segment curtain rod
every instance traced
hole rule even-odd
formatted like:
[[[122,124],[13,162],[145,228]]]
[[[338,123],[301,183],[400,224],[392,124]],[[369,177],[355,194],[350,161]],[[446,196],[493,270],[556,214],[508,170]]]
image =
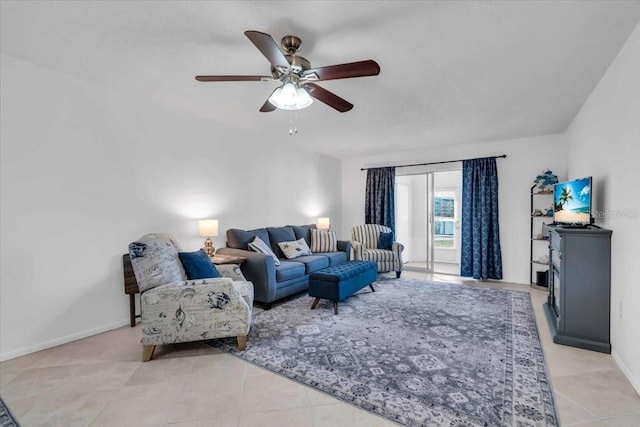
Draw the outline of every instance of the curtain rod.
[[[436,162],[424,163],[410,164],[406,165],[388,166],[389,167],[406,167],[419,166],[430,165],[441,164],[461,162],[467,160],[481,159],[500,158],[505,158],[508,156],[505,154],[497,156],[491,156],[479,158],[467,159],[453,160]],[[360,168],[361,171],[372,169],[380,168],[385,166],[379,166],[381,167]]]

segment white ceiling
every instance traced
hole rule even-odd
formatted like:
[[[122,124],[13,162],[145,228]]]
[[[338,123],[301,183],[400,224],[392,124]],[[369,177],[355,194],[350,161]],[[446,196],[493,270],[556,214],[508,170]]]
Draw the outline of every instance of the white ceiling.
[[[640,1],[530,1],[524,2],[436,1],[268,2],[148,1],[1,1],[1,52],[114,90],[130,93],[238,127],[254,129],[268,142],[288,138],[289,112],[260,113],[258,109],[276,86],[276,82],[199,83],[193,79],[196,74],[269,74],[269,63],[242,33],[248,29],[270,33],[277,42],[286,34],[295,34],[304,41],[299,53],[317,67],[374,58],[381,66],[380,76],[322,82],[322,86],[355,104],[354,110],[342,114],[319,102],[297,113],[298,141],[317,151],[340,157],[470,142],[505,139],[564,132],[640,19]]]

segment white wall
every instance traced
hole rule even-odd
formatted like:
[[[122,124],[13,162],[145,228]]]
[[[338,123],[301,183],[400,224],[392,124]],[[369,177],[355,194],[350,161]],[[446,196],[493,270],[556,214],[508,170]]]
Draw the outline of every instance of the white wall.
[[[343,206],[342,235],[349,236],[351,227],[364,222],[364,194],[366,174],[359,168],[452,160],[507,154],[507,159],[498,159],[500,231],[503,263],[503,280],[511,282],[528,284],[529,267],[530,201],[530,188],[535,177],[546,169],[551,169],[561,179],[565,179],[565,135],[549,135],[512,140],[489,142],[480,142],[443,147],[430,148],[417,151],[408,151],[361,158],[344,159],[342,165],[342,184]]]
[[[570,178],[593,175],[593,198],[596,211],[608,213],[604,218],[596,219],[596,224],[612,230],[611,317],[611,337],[614,357],[636,389],[640,393],[640,229],[640,170],[638,163],[640,156],[640,24],[634,31],[575,119],[568,131],[568,174]]]
[[[224,229],[285,225],[289,223],[306,223],[318,216],[330,216],[334,228],[341,229],[341,161],[296,147],[301,140],[265,141],[257,130],[235,128],[116,94],[46,69],[3,55],[1,59],[1,174],[0,359],[7,359],[123,325],[128,323],[128,298],[123,292],[121,257],[130,242],[149,232],[171,232],[186,250],[195,250],[203,244],[197,233],[197,218],[219,218],[221,236],[213,240],[216,247],[224,246]]]

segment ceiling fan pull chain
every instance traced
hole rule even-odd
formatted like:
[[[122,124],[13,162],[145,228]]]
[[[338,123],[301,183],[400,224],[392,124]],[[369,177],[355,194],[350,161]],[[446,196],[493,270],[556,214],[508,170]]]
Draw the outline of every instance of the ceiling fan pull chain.
[[[295,110],[291,110],[293,111],[290,111],[290,124],[289,135],[292,136],[298,133],[297,127],[295,126],[295,122],[297,114]]]

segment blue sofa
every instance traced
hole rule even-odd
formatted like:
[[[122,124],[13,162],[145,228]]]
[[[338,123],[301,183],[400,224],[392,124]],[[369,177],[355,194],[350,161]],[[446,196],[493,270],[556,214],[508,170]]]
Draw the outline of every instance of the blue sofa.
[[[338,241],[337,246],[338,252],[317,253],[288,260],[284,255],[278,245],[279,242],[294,241],[303,237],[311,248],[311,230],[316,228],[315,224],[298,226],[269,227],[251,230],[229,229],[226,233],[226,247],[218,249],[217,253],[245,257],[246,261],[240,266],[245,278],[253,283],[255,294],[254,300],[261,303],[265,309],[269,309],[272,302],[308,289],[310,274],[321,269],[345,263],[349,260],[351,245],[349,241]],[[272,257],[264,254],[249,250],[248,244],[257,236],[269,245],[280,260],[280,265],[276,266]]]

